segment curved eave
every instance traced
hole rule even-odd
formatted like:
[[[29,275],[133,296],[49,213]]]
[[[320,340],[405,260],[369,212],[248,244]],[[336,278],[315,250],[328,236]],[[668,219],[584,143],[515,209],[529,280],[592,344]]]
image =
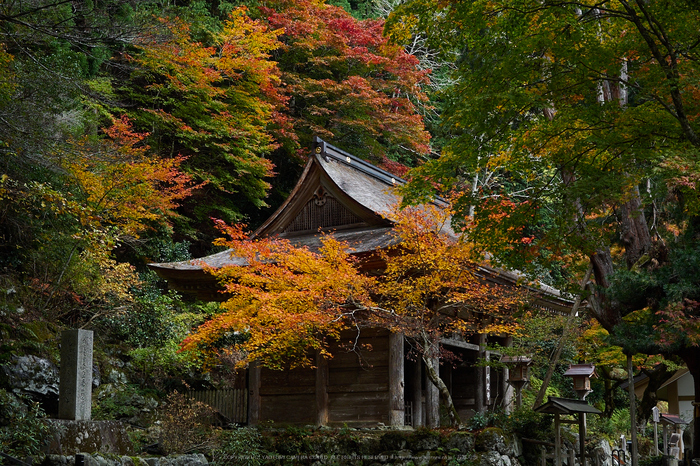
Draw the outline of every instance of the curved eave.
[[[478,266],[479,273],[484,275],[486,279],[494,283],[515,287],[527,290],[534,298],[532,304],[544,310],[561,314],[566,315],[570,314],[574,301],[570,299],[563,297],[558,289],[542,284],[531,285],[522,283],[526,277],[516,272],[511,272],[482,265]]]
[[[219,268],[229,266],[242,266],[247,263],[243,258],[234,256],[231,249],[195,260],[165,263],[152,263],[148,265],[158,276],[166,280],[171,289],[196,296],[199,299],[210,301],[222,301],[226,299],[226,295],[222,293],[222,289],[212,274],[207,272],[207,268]],[[372,228],[338,231],[333,234],[335,238],[348,244],[348,252],[359,259],[361,269],[373,270],[377,268],[376,251],[390,247],[398,242],[392,227]],[[288,239],[295,247],[305,247],[314,252],[320,251],[323,236],[317,233],[313,235],[296,236]]]

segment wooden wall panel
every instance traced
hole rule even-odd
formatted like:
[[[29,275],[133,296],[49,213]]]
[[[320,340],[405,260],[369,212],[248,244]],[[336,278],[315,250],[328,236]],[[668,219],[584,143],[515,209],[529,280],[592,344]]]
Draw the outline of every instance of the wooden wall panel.
[[[357,368],[361,367],[369,369],[369,368],[387,366],[388,364],[388,349],[376,349],[372,351],[363,351],[358,355],[357,353],[340,350],[334,351],[333,356],[329,363],[331,367],[340,368]]]
[[[261,369],[260,395],[269,395],[300,394],[302,393],[311,394],[315,393],[316,378],[314,369],[298,369],[282,371],[275,371],[267,369]]]
[[[314,394],[263,396],[261,398],[261,410],[260,421],[272,420],[277,423],[286,424],[315,424],[316,420],[316,403],[315,394]]]
[[[381,386],[380,390],[388,390],[388,367],[376,367],[369,369],[355,368],[357,369],[339,369],[329,366],[329,375],[328,390],[336,392],[343,391],[344,387],[348,392],[367,391],[375,391],[379,390],[374,386]],[[376,388],[368,388],[371,386]]]
[[[330,415],[329,422],[330,425],[341,425],[345,424],[358,426],[367,425],[376,425],[376,423],[381,422],[388,425],[389,419],[389,395],[388,391],[374,392],[346,393],[342,394],[329,394],[329,411]]]

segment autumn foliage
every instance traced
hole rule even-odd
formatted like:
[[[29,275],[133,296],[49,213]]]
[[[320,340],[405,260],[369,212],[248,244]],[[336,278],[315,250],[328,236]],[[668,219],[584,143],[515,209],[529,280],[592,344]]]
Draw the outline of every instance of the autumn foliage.
[[[357,20],[343,9],[318,0],[274,0],[260,9],[272,27],[285,31],[280,38],[282,46],[273,53],[281,72],[282,92],[290,100],[286,112],[300,141],[308,145],[315,134],[378,164],[387,153],[414,164],[418,157],[429,152],[429,137],[416,104],[428,100],[423,88],[428,82],[428,72],[418,70],[418,60],[399,46],[390,44],[382,33],[384,24],[382,20]]]
[[[179,169],[185,157],[161,159],[149,153],[149,146],[143,142],[148,134],[134,132],[129,119],[124,117],[112,120],[112,125],[104,130],[106,138],[96,141],[86,137],[75,143],[70,151],[58,154],[58,161],[69,174],[72,182],[80,192],[85,208],[79,222],[85,227],[94,224],[93,228],[117,227],[120,235],[137,237],[150,227],[164,220],[177,216],[176,209],[182,201],[192,195],[193,191],[203,184],[195,185],[192,177]]]
[[[236,351],[242,364],[255,360],[268,367],[276,369],[313,364],[308,356],[317,350],[328,358],[327,343],[338,336],[341,330],[374,327],[387,328],[418,342],[419,352],[435,356],[439,350],[439,339],[445,335],[470,335],[478,332],[504,334],[516,329],[512,314],[526,298],[516,291],[490,284],[479,277],[475,256],[468,244],[455,238],[447,224],[448,213],[435,208],[419,209],[397,210],[395,234],[399,240],[398,245],[376,252],[386,264],[384,275],[379,277],[362,273],[362,262],[352,254],[352,250],[330,234],[322,236],[322,247],[317,251],[295,247],[286,240],[274,238],[249,239],[240,225],[231,227],[219,222],[219,227],[230,239],[219,239],[218,244],[228,246],[237,264],[211,270],[225,288],[228,298],[222,305],[222,313],[203,325],[183,342],[183,349],[204,351],[209,357],[225,356],[227,352]],[[238,345],[228,348],[220,343],[233,333],[244,335]]]

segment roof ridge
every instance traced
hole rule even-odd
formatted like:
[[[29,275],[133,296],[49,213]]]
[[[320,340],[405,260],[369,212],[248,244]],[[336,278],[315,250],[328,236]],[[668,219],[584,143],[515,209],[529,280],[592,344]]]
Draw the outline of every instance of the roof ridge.
[[[364,160],[341,149],[328,143],[316,135],[314,138],[314,155],[335,160],[359,170],[389,185],[393,186],[397,184],[406,184],[407,181]]]

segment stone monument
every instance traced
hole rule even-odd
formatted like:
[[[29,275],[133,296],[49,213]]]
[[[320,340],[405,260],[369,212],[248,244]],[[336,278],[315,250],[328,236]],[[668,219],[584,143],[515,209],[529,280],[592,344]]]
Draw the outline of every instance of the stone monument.
[[[90,420],[91,416],[92,386],[92,365],[93,343],[93,331],[77,329],[62,331],[61,342],[60,381],[59,386],[59,410],[58,415],[59,419],[76,420]]]

